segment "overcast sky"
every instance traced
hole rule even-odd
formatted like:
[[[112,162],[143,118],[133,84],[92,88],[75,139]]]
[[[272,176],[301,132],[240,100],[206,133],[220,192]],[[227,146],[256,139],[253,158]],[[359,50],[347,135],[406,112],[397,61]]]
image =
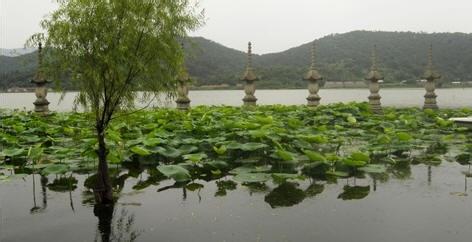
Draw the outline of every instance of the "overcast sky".
[[[472,32],[472,0],[466,0],[295,0],[200,0],[200,6],[206,10],[206,25],[191,35],[200,36],[213,40],[229,47],[245,51],[248,41],[253,41],[254,53],[263,53],[278,52],[291,48],[332,33],[341,33],[358,30],[409,31],[442,32]],[[22,47],[25,41],[31,34],[40,31],[39,22],[44,16],[54,10],[55,5],[53,0],[0,0],[0,48],[15,48]]]

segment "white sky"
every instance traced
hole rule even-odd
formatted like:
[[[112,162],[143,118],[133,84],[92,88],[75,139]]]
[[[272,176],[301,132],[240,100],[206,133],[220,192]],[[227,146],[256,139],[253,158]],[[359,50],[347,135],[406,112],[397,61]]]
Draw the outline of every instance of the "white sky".
[[[222,44],[226,46],[245,51],[248,41],[252,41],[255,53],[279,52],[299,45],[332,33],[341,33],[358,30],[409,31],[442,32],[472,32],[472,0],[466,0],[295,0],[200,0],[201,7],[206,9],[206,25],[191,35],[202,36]],[[54,0],[0,0],[0,48],[18,48],[23,46],[25,41],[31,34],[40,31],[39,21],[55,8]]]

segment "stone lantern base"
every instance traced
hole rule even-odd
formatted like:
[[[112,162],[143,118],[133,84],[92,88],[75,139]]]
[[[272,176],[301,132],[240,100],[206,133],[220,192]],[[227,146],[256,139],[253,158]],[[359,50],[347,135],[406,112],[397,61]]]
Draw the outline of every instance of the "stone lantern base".
[[[425,102],[423,108],[424,109],[430,109],[437,110],[438,108],[437,102],[436,101],[437,95],[433,93],[429,94],[427,94],[423,97],[425,97]]]
[[[381,98],[379,94],[372,94],[368,97],[369,101],[369,104],[371,109],[373,113],[378,114],[382,114],[383,112],[380,101]]]
[[[34,111],[38,113],[42,113],[47,114],[49,111],[48,104],[49,106],[50,102],[44,98],[39,98],[33,103],[35,107]]]
[[[251,95],[247,95],[242,99],[245,106],[255,106],[258,99],[255,96]]]
[[[176,100],[177,106],[177,108],[182,110],[186,110],[190,108],[190,102],[191,102],[189,98],[180,98]]]
[[[321,98],[318,94],[311,94],[306,98],[307,102],[307,106],[314,107],[319,106]]]

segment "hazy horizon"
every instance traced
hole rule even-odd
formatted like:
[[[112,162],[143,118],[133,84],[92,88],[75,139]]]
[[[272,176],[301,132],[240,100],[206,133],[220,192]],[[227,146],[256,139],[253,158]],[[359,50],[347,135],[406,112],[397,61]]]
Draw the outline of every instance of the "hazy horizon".
[[[200,0],[200,9],[205,9],[206,25],[189,35],[203,37],[219,43],[225,46],[242,51],[246,50],[248,41],[252,41],[255,54],[261,54],[274,53],[283,51],[331,34],[340,34],[359,30],[396,32],[455,33],[472,33],[472,26],[468,24],[472,18],[469,13],[472,3],[465,0],[436,1],[420,0],[413,1],[405,0],[364,0],[360,1],[346,0],[294,0],[290,1],[276,0]],[[12,49],[17,48],[22,48],[27,38],[34,33],[41,31],[39,23],[42,18],[56,8],[55,1],[51,0],[0,0],[0,48]]]

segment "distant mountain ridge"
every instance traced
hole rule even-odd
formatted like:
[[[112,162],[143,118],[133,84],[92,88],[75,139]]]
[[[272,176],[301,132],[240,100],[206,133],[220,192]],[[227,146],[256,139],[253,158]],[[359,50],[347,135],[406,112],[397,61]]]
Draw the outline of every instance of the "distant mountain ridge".
[[[8,49],[0,48],[0,56],[16,57],[19,56],[34,52],[35,50],[35,48],[22,48]]]
[[[385,83],[413,82],[420,79],[426,65],[429,45],[433,44],[435,65],[442,75],[442,82],[459,82],[472,81],[472,34],[458,33],[438,33],[390,32],[354,31],[349,33],[328,35],[317,40],[317,67],[327,81],[340,80],[363,80],[370,67],[372,46],[377,44],[378,54],[378,65],[385,78]],[[186,65],[197,86],[206,85],[222,85],[237,86],[246,64],[246,56],[244,52],[229,48],[210,40],[200,37],[191,37],[185,46],[187,56]],[[257,84],[259,88],[295,88],[306,87],[306,83],[301,79],[310,65],[310,58],[311,42],[281,52],[261,55],[254,55],[253,60],[255,71],[261,80]],[[36,52],[15,57],[0,56],[0,89],[19,86],[29,86],[29,80],[34,74],[36,66]],[[257,53],[257,43],[254,43],[254,48]]]

